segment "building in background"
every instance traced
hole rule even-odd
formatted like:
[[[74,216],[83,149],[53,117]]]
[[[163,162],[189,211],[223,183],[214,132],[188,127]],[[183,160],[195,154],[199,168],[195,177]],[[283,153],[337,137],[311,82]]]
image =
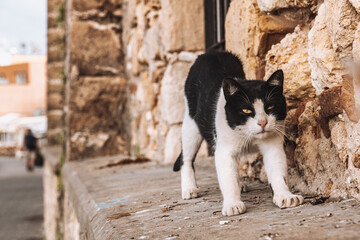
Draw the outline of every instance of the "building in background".
[[[17,113],[27,117],[41,114],[46,108],[46,55],[11,55],[11,64],[0,66],[0,102],[2,103],[0,106],[0,116],[10,113]]]

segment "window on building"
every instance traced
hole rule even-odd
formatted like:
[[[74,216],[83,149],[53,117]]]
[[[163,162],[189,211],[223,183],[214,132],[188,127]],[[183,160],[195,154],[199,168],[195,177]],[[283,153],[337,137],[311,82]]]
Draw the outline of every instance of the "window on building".
[[[26,74],[25,72],[17,72],[15,78],[16,84],[25,84],[27,83]]]
[[[4,76],[6,75],[0,74],[0,85],[5,84],[9,84],[9,80]]]
[[[225,50],[225,29],[224,27],[226,14],[230,4],[231,0],[204,0],[205,14],[205,42],[206,50]]]

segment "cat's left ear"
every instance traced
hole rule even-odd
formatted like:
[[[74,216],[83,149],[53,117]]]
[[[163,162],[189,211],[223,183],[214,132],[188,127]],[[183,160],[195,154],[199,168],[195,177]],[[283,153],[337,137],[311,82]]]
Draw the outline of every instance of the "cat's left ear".
[[[224,78],[222,84],[224,95],[226,100],[233,95],[240,89],[240,85],[232,78]]]
[[[267,81],[267,84],[271,86],[278,86],[282,88],[283,87],[284,75],[282,70],[280,69],[273,73]]]

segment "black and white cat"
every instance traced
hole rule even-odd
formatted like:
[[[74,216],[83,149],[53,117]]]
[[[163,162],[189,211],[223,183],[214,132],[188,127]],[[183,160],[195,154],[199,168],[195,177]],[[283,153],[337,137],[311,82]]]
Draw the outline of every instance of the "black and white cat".
[[[185,114],[182,127],[182,151],[174,165],[174,171],[181,171],[181,177],[182,199],[196,198],[199,192],[196,182],[193,163],[201,142],[205,139],[215,150],[215,162],[219,184],[223,197],[223,203],[222,214],[228,216],[240,214],[246,211],[245,205],[241,200],[241,190],[238,173],[237,158],[249,153],[260,151],[263,155],[265,170],[274,194],[273,202],[281,208],[292,207],[302,204],[304,200],[302,196],[294,195],[290,192],[286,183],[287,171],[286,157],[283,146],[284,130],[284,120],[286,116],[286,103],[283,94],[283,70],[276,71],[267,81],[255,80],[247,81],[239,58],[228,52],[211,52],[199,56],[191,68],[185,83]]]

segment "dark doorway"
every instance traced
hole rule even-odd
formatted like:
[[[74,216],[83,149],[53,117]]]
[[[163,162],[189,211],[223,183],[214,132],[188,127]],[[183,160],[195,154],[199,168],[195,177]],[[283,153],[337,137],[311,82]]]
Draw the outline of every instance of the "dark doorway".
[[[204,0],[205,20],[205,42],[206,50],[225,50],[225,31],[224,27],[226,14],[230,4],[231,0]]]

